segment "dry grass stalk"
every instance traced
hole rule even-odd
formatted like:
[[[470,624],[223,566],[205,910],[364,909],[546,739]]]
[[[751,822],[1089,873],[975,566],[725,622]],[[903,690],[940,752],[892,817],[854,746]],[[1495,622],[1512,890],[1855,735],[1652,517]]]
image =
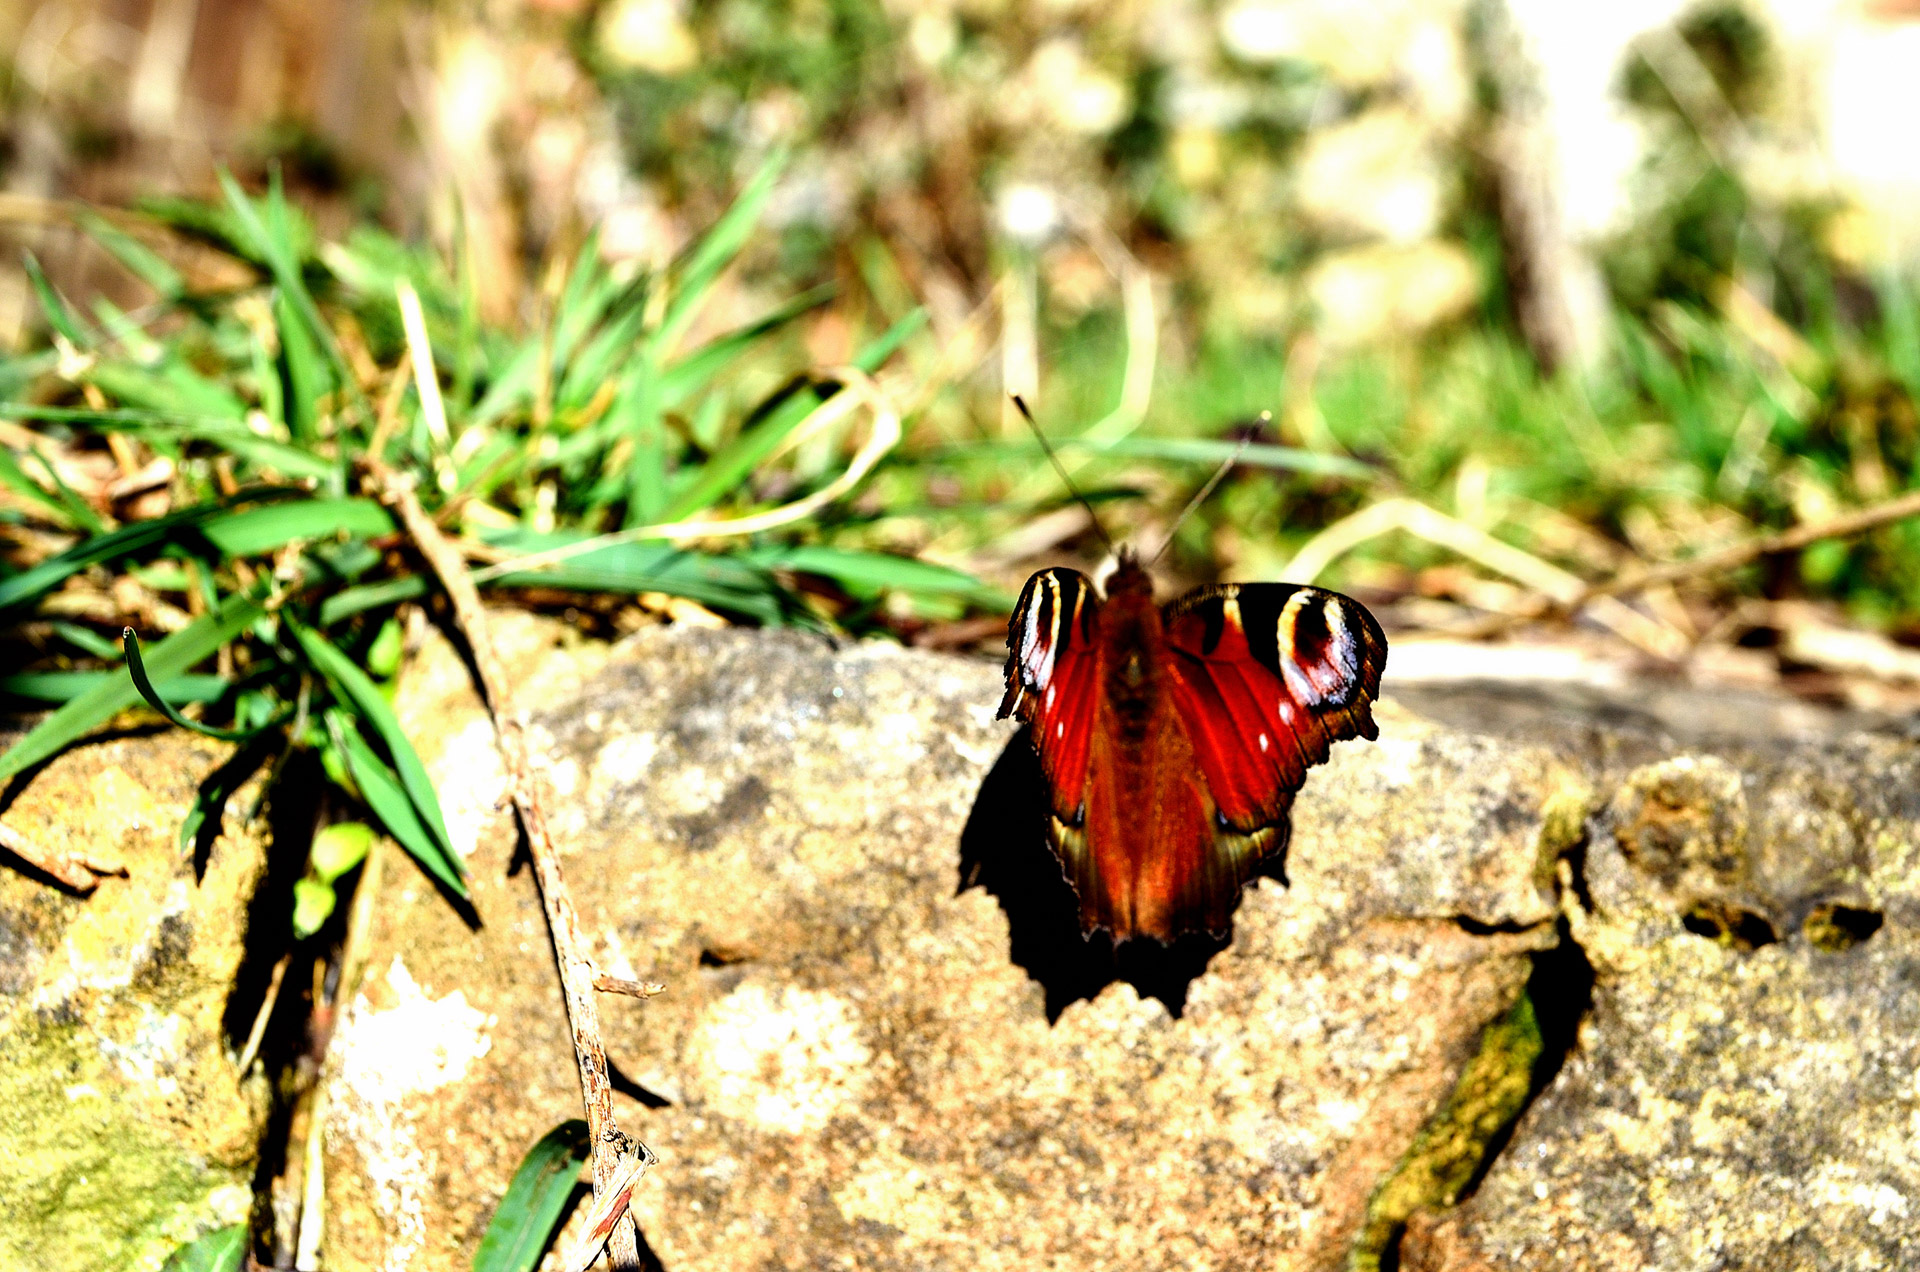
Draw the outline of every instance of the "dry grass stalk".
[[[618,1223],[634,1185],[657,1160],[648,1147],[620,1132],[613,1110],[612,1089],[597,1009],[595,969],[586,951],[533,769],[524,711],[518,704],[495,647],[478,591],[461,555],[424,510],[410,480],[389,470],[375,458],[371,468],[380,493],[399,513],[405,529],[442,583],[470,648],[494,725],[511,796],[525,832],[555,951],[581,1082],[590,1135],[597,1209],[613,1210],[600,1230],[615,1269],[641,1268],[634,1228]],[[417,377],[432,375],[431,351],[415,348],[412,360]],[[421,393],[423,405],[438,398]]]
[[[80,853],[54,854],[40,847],[24,835],[0,823],[0,846],[67,888],[81,895],[92,894],[103,876],[127,877],[128,872],[124,864],[99,861]]]
[[[1684,634],[1613,599],[1592,592],[1576,576],[1496,538],[1482,530],[1411,499],[1395,498],[1381,501],[1334,523],[1307,542],[1280,573],[1290,582],[1309,583],[1341,555],[1364,542],[1397,529],[1423,538],[1510,578],[1569,610],[1593,603],[1593,619],[1633,645],[1662,658],[1678,658],[1689,644]],[[1502,622],[1518,621],[1502,616]]]

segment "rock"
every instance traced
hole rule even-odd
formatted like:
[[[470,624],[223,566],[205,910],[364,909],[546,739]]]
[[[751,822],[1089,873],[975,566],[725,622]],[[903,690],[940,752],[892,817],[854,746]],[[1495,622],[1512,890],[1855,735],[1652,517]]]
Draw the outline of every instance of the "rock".
[[[1408,1272],[1490,1272],[1494,1269],[1897,1269],[1920,1265],[1920,899],[1920,761],[1910,743],[1858,735],[1817,747],[1683,754],[1631,768],[1590,822],[1584,874],[1567,898],[1572,932],[1593,967],[1593,1006],[1568,1063],[1525,1116],[1476,1195],[1453,1216],[1416,1220],[1402,1254]]]
[[[175,1245],[248,1217],[252,1204],[251,1180],[266,1116],[266,1084],[238,1072],[224,1019],[234,997],[250,903],[266,862],[261,840],[232,828],[213,844],[200,880],[178,846],[178,828],[200,781],[224,759],[227,748],[182,734],[121,737],[72,749],[37,772],[5,809],[7,824],[49,850],[77,850],[127,866],[128,878],[105,878],[91,896],[79,899],[10,867],[0,870],[0,1269],[39,1272],[157,1268]]]
[[[1464,689],[1444,703],[1450,726],[1383,702],[1379,743],[1342,745],[1299,795],[1288,875],[1248,889],[1231,942],[1111,948],[1079,940],[1069,894],[1037,836],[1039,781],[1023,742],[990,717],[1000,684],[995,666],[778,632],[647,630],[612,650],[556,647],[549,627],[502,618],[545,759],[566,866],[595,958],[610,972],[667,982],[664,997],[601,1000],[624,1122],[662,1157],[635,1200],[649,1250],[664,1269],[1117,1268],[1447,1269],[1913,1266],[1916,1208],[1920,755],[1910,741],[1784,716],[1790,737],[1737,740],[1765,711],[1679,712],[1680,737],[1643,688],[1532,703]],[[328,1268],[463,1269],[521,1153],[579,1102],[540,904],[503,811],[489,730],[458,661],[443,649],[426,657],[400,699],[470,850],[478,926],[470,927],[415,873],[381,900],[367,983],[336,1036],[328,1084]]]
[[[993,665],[784,633],[652,629],[602,655],[539,647],[540,629],[502,619],[556,799],[555,825],[580,918],[603,968],[669,984],[654,1000],[601,998],[624,1124],[662,1156],[635,1203],[645,1237],[664,1268],[1314,1268],[1344,1265],[1357,1239],[1386,1240],[1370,1201],[1513,1005],[1554,931],[1551,861],[1586,788],[1547,748],[1455,734],[1382,704],[1380,743],[1341,745],[1299,797],[1287,889],[1265,880],[1247,891],[1233,941],[1112,950],[1079,938],[1069,894],[1041,840],[1031,752],[992,716],[1001,688]],[[486,722],[445,650],[428,657],[400,699],[457,824],[472,829],[473,928],[414,871],[380,901],[366,985],[337,1032],[327,1078],[328,1268],[464,1269],[520,1154],[552,1124],[579,1113],[577,1081],[538,900],[504,811]],[[1466,1118],[1454,1142],[1471,1162],[1488,1135]]]

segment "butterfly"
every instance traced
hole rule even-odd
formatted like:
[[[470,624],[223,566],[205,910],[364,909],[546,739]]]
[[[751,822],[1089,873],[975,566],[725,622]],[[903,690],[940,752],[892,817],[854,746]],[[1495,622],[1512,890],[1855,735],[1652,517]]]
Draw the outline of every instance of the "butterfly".
[[[1147,936],[1166,943],[1199,928],[1224,938],[1245,883],[1263,868],[1283,881],[1292,797],[1336,740],[1378,737],[1371,713],[1388,651],[1383,631],[1363,604],[1333,591],[1285,584],[1231,584],[1197,588],[1162,606],[1155,603],[1151,576],[1135,554],[1123,546],[1103,598],[1086,574],[1055,566],[1029,578],[1009,622],[1006,691],[997,715],[1025,721],[1050,789],[1049,842],[1079,900],[1083,935],[1104,927],[1116,941]]]

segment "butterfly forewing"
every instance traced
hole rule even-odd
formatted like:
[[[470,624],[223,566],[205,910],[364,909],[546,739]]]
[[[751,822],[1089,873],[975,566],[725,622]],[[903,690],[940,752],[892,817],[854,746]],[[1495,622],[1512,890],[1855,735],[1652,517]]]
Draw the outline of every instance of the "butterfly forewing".
[[[1007,689],[997,714],[1002,719],[1014,714],[1029,722],[1032,738],[1052,790],[1055,813],[1076,822],[1083,798],[1097,702],[1098,676],[1094,637],[1099,598],[1090,579],[1078,571],[1057,567],[1033,574],[1024,588],[1009,626],[1009,655],[1005,669]]]
[[[1282,819],[1309,766],[1326,761],[1332,741],[1377,735],[1370,710],[1385,662],[1386,641],[1375,620],[1357,601],[1323,589],[1277,584],[1243,584],[1197,589],[1164,607],[1164,626],[1172,658],[1174,695],[1220,813],[1243,832]]]

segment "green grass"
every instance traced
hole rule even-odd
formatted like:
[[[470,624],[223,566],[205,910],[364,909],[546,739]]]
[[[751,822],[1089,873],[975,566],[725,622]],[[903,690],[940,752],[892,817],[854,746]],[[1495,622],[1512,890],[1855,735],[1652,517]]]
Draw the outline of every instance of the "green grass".
[[[394,668],[378,653],[403,605],[436,602],[438,588],[369,481],[374,462],[413,476],[430,514],[471,551],[497,597],[606,615],[679,597],[739,622],[894,635],[1008,606],[1019,568],[956,569],[1067,498],[1029,437],[1005,430],[991,377],[964,366],[933,373],[947,349],[904,297],[883,246],[865,243],[854,289],[802,288],[732,327],[714,321],[714,298],[747,295],[736,279],[780,170],[776,157],[681,259],[659,274],[614,272],[587,241],[525,324],[482,323],[471,280],[433,254],[366,227],[324,242],[275,184],[257,198],[228,180],[219,204],[150,204],[160,223],[223,250],[255,278],[237,290],[201,290],[149,245],[95,217],[83,227],[156,297],[136,313],[64,296],[28,261],[51,347],[0,363],[0,417],[31,425],[0,450],[0,514],[25,534],[0,562],[1,695],[23,709],[55,708],[0,758],[5,781],[144,702],[280,768],[292,751],[315,751],[353,816],[377,821],[450,893],[464,890],[431,787],[386,704]],[[1184,577],[1271,577],[1313,533],[1380,498],[1413,496],[1588,579],[1857,507],[1911,488],[1920,472],[1920,305],[1907,281],[1886,277],[1847,321],[1832,304],[1804,331],[1734,305],[1725,313],[1666,302],[1619,320],[1614,349],[1586,376],[1543,377],[1511,331],[1491,318],[1413,345],[1293,361],[1280,343],[1213,338],[1161,361],[1145,417],[1088,445],[1078,433],[1112,411],[1127,350],[1119,314],[1042,323],[1041,418],[1112,528],[1147,540],[1242,440],[1240,468],[1182,530],[1169,567]],[[836,480],[868,424],[859,415],[821,436],[808,423],[839,383],[804,362],[797,327],[834,305],[855,330],[851,362],[905,404],[905,437],[860,489],[774,531],[682,541],[647,528],[681,520],[721,521],[804,497]],[[1701,584],[1703,605],[1750,593],[1828,598],[1873,625],[1920,631],[1920,529],[1904,524]],[[109,448],[173,466],[160,515],[133,516],[61,476]],[[1333,584],[1409,593],[1442,550],[1393,534],[1361,545],[1328,570]],[[131,586],[155,622],[141,686],[121,669],[117,586]],[[420,400],[401,296],[416,294],[440,406]],[[193,841],[243,775],[222,770],[182,834]],[[545,568],[514,568],[513,557],[563,547],[578,550]]]

